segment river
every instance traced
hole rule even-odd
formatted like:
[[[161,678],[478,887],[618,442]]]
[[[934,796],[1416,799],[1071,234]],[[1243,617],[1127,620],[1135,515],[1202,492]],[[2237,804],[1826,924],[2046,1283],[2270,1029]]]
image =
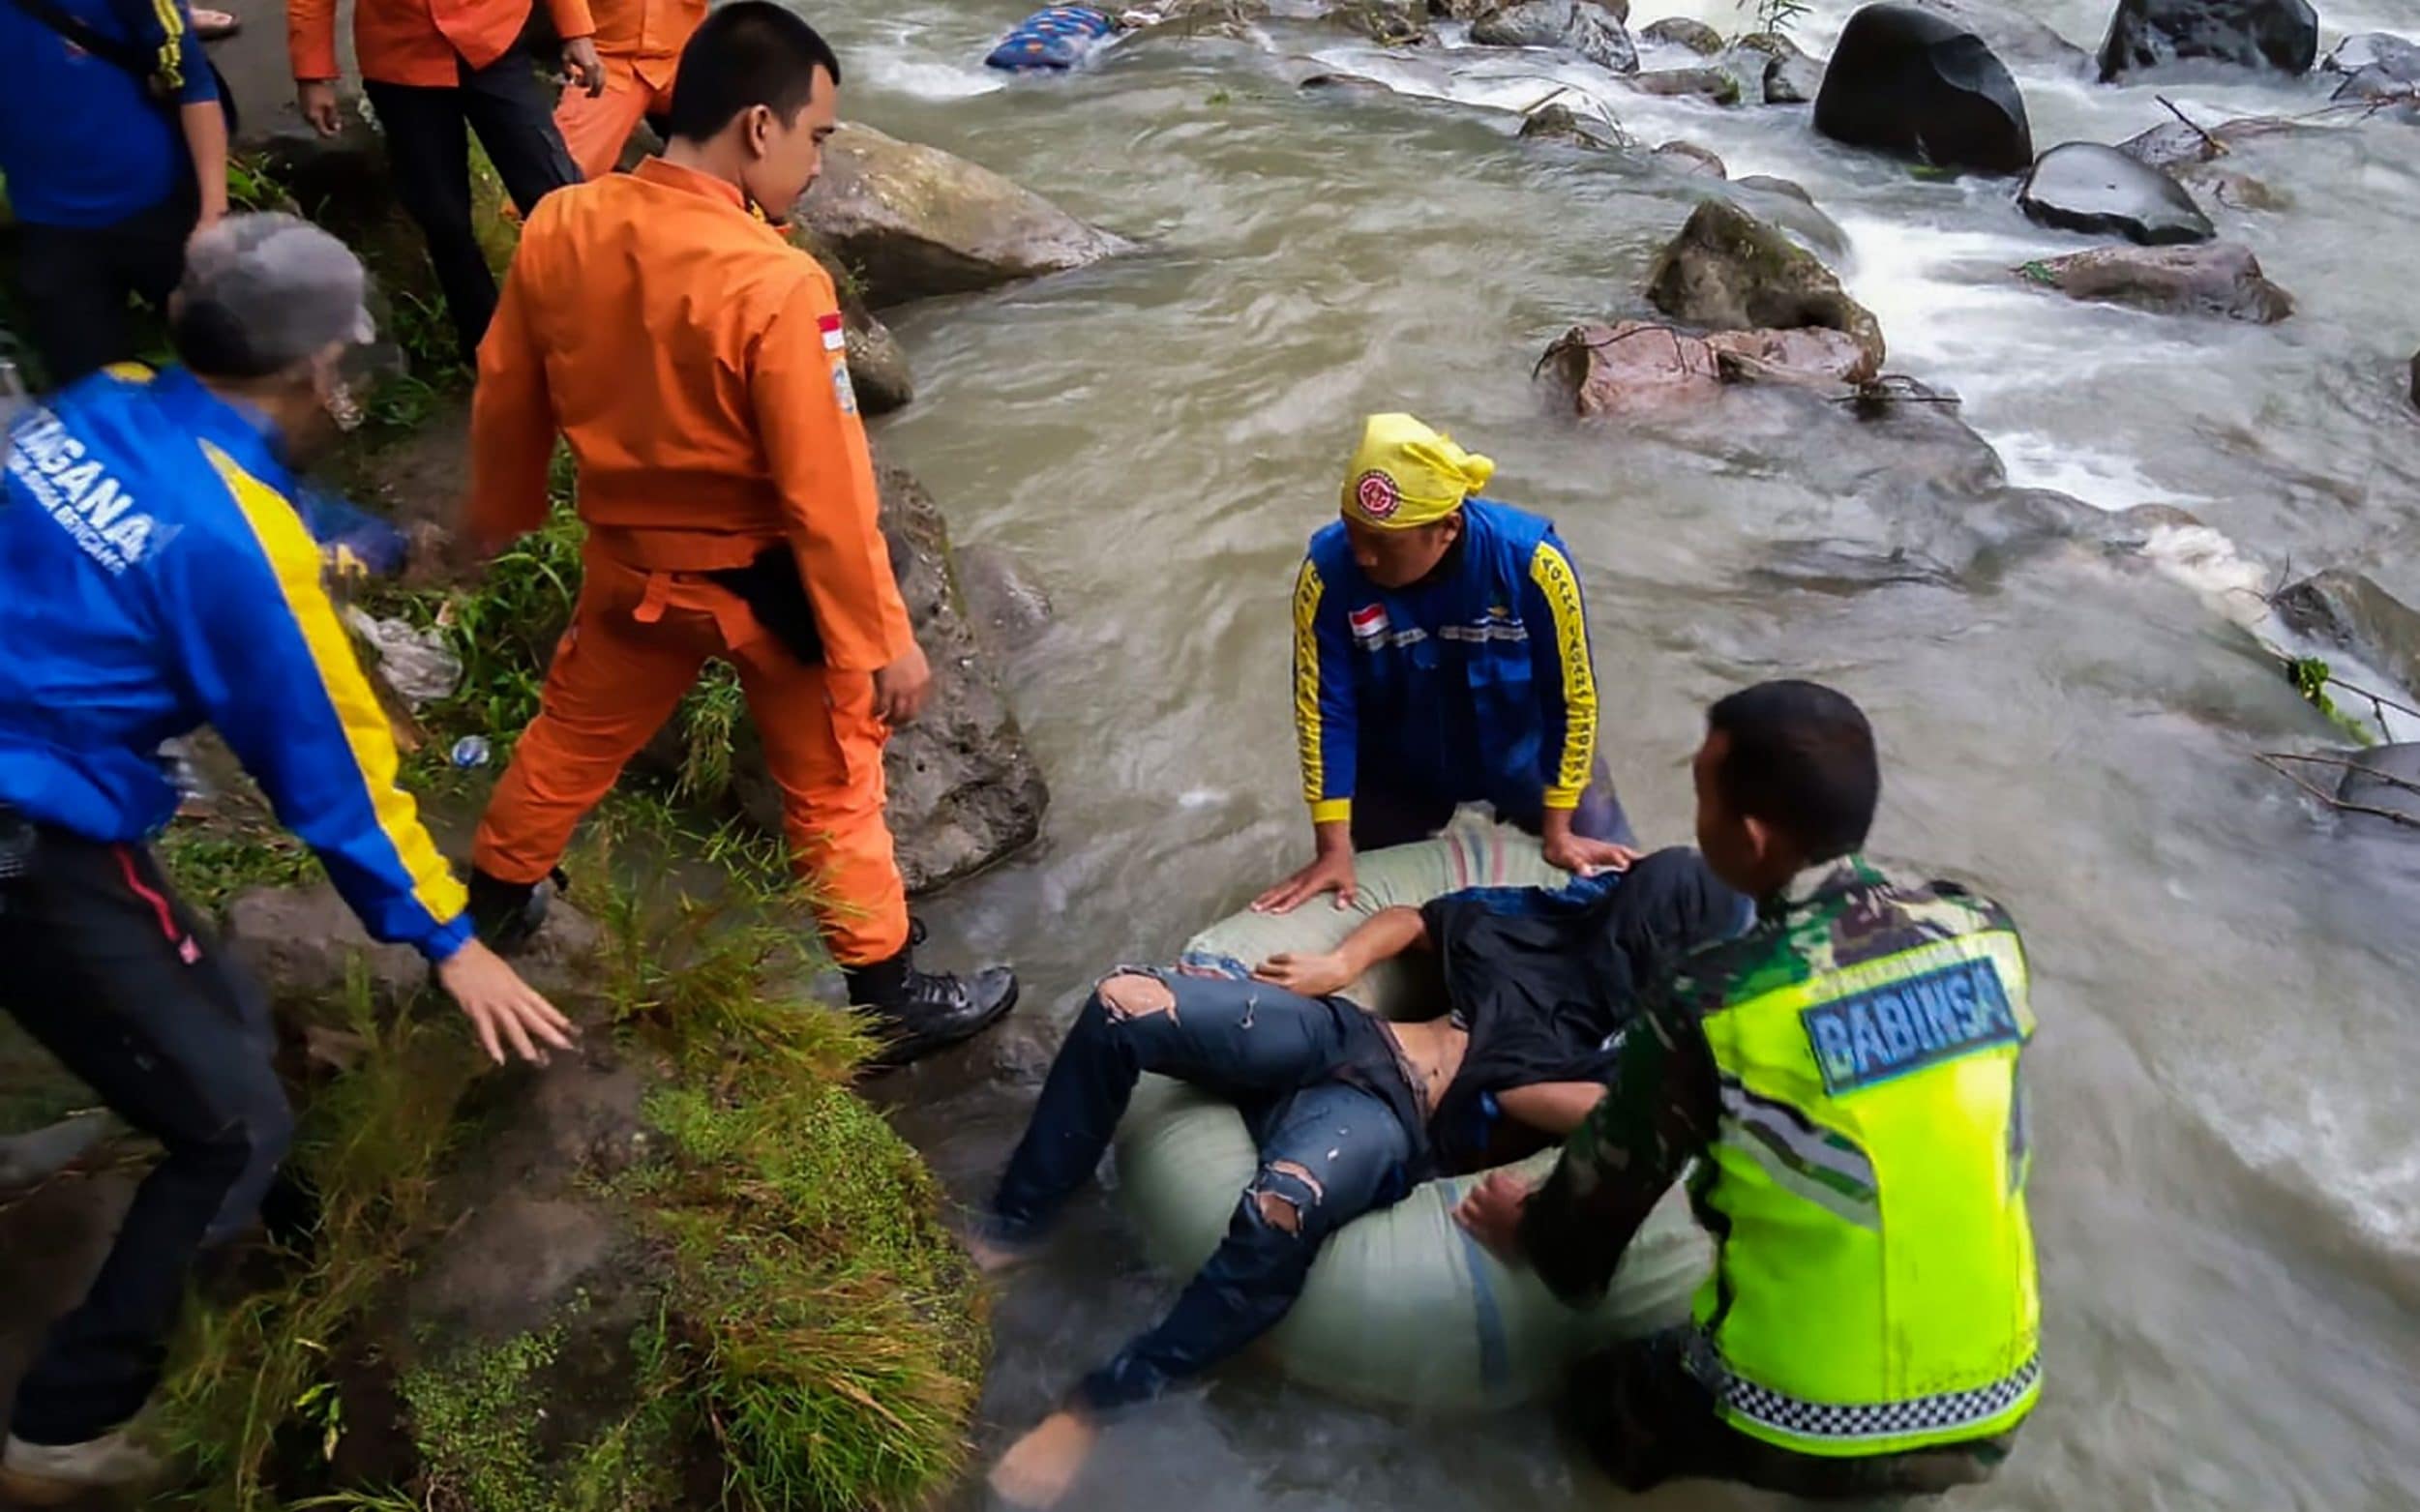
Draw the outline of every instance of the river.
[[[2322,747],[2328,733],[2243,625],[2286,567],[2355,566],[2420,603],[2420,425],[2403,400],[2403,365],[2419,340],[2420,130],[2381,119],[2245,153],[2237,163],[2291,196],[2282,212],[2214,211],[2301,305],[2271,328],[2135,313],[2028,290],[2009,269],[2086,243],[2024,222],[2002,180],[1934,181],[1813,136],[1806,107],[1727,109],[1632,95],[1585,66],[1446,51],[1405,63],[1330,31],[1272,25],[1268,45],[1147,42],[1071,78],[1007,83],[974,65],[1023,6],[964,0],[820,0],[813,8],[848,62],[847,114],[977,159],[1144,245],[1141,253],[1069,278],[895,312],[922,392],[878,437],[936,491],[959,539],[1011,548],[1057,602],[1057,626],[1009,668],[1014,700],[1055,792],[1042,844],[931,905],[941,937],[1018,961],[1029,997],[1002,1044],[892,1080],[900,1119],[962,1198],[978,1198],[1019,1129],[1045,1051],[1100,967],[1164,953],[1304,856],[1286,696],[1289,581],[1303,537],[1332,513],[1340,468],[1365,411],[1410,408],[1500,460],[1494,494],[1553,516],[1577,554],[1589,594],[1612,769],[1651,844],[1688,836],[1688,756],[1709,699],[1762,676],[1811,675],[1851,691],[1879,726],[1887,786],[1874,850],[1984,885],[2027,930],[2043,1028],[2028,1066],[2042,1141],[2031,1187],[2046,1285],[2047,1395],[2001,1479],[1952,1501],[1972,1508],[2388,1509],[2420,1506],[2420,1020],[2413,877],[2333,836],[2254,752]],[[1635,159],[1577,156],[1515,141],[1513,114],[1561,81],[1599,95],[1642,143],[1690,137],[1750,172],[1799,180],[1849,236],[1837,271],[1883,321],[1895,369],[1956,391],[2017,484],[2060,489],[2105,510],[2175,504],[2208,527],[2162,534],[2149,560],[2093,543],[1998,551],[2000,506],[1877,475],[1813,431],[1577,421],[1529,375],[1540,348],[1572,322],[1628,309],[1650,260],[1708,187]],[[1245,1368],[1117,1429],[1071,1504],[1101,1509],[1567,1507],[1606,1499],[1536,1416],[1436,1422],[1339,1404]],[[1169,1296],[1103,1194],[1002,1297],[982,1443],[987,1455]],[[2324,105],[2321,82],[2205,77],[2113,89],[2018,64],[2039,141],[2117,140],[2164,121],[2163,92],[2202,122]],[[1296,89],[1312,58],[1448,99],[1328,99]],[[2409,0],[2327,0],[2328,36],[2412,21]],[[2089,48],[2106,21],[2105,0],[2036,0],[2034,14]],[[1752,1507],[1760,1498],[1689,1484],[1639,1500],[1648,1509]],[[1747,26],[1725,0],[1642,0],[1632,27],[1686,7],[1730,32]],[[1818,0],[1797,34],[1824,52],[1851,8]]]

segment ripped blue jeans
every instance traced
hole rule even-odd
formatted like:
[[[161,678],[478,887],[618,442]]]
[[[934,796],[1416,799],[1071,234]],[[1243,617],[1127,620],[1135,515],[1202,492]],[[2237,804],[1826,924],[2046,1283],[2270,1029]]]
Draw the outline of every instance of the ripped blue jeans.
[[[1143,1072],[1177,1078],[1237,1103],[1259,1142],[1260,1167],[1239,1200],[1221,1246],[1186,1285],[1169,1314],[1080,1382],[1075,1400],[1097,1414],[1148,1399],[1233,1355],[1276,1323],[1298,1297],[1321,1242],[1354,1218],[1400,1200],[1408,1190],[1417,1142],[1394,1103],[1372,1088],[1401,1083],[1390,1041],[1376,1022],[1346,1000],[1309,998],[1257,982],[1141,972],[1114,973],[1091,994],[1059,1052],[1028,1129],[1008,1166],[990,1210],[991,1233],[1011,1244],[1035,1238],[1094,1172]]]

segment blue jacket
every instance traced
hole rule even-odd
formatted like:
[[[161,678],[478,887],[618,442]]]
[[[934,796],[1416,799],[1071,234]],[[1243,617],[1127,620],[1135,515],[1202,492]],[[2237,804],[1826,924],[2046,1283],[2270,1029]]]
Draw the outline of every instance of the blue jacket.
[[[21,414],[11,429],[0,515],[0,801],[30,817],[104,843],[134,843],[166,825],[179,797],[156,754],[163,741],[213,725],[268,795],[281,820],[308,843],[371,933],[443,961],[468,938],[464,895],[397,782],[398,756],[389,726],[321,581],[321,554],[290,501],[295,483],[262,428],[182,372],[121,368],[95,374]]]
[[[155,103],[132,74],[110,61],[85,53],[13,4],[0,3],[0,174],[5,174],[10,204],[19,222],[76,229],[105,226],[162,203],[190,185],[193,169],[173,106],[218,99],[213,74],[191,31],[186,0],[55,0],[59,6],[104,36],[125,39],[172,61],[178,91],[174,105]],[[139,27],[130,16],[146,15]]]
[[[1567,551],[1545,519],[1481,497],[1464,504],[1465,526],[1451,555],[1423,582],[1394,591],[1373,585],[1357,566],[1341,520],[1315,534],[1298,578],[1294,606],[1294,693],[1303,788],[1316,823],[1350,818],[1352,797],[1362,785],[1419,797],[1490,802],[1505,818],[1533,823],[1541,808],[1575,808],[1595,763],[1598,707],[1582,594]]]

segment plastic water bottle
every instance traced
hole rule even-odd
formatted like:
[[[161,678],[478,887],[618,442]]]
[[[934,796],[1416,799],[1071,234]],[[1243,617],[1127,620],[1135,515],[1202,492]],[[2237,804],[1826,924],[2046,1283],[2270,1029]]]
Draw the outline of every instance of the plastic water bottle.
[[[472,769],[484,767],[489,763],[492,754],[490,744],[485,737],[471,735],[461,738],[451,750],[450,756],[453,765],[458,768]]]

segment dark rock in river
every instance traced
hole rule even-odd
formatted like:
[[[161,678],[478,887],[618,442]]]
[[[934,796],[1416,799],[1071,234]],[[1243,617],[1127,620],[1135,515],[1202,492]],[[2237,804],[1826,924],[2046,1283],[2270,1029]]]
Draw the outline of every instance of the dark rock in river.
[[[822,175],[799,203],[794,226],[860,275],[866,300],[878,307],[925,296],[985,289],[1041,275],[1078,268],[1128,250],[1123,240],[1081,222],[1040,196],[975,163],[928,146],[898,140],[864,126],[845,125],[826,143]]]
[[[1390,95],[1395,92],[1385,83],[1362,75],[1331,72],[1312,74],[1301,80],[1299,87],[1303,90],[1342,95],[1367,96],[1372,95]]]
[[[2029,218],[2046,225],[2096,234],[2117,234],[2147,246],[2208,241],[2216,230],[2180,184],[2167,174],[2113,147],[2090,142],[2070,142],[2045,153],[2019,190],[2018,203]]]
[[[2090,53],[2016,5],[1998,0],[1905,0],[1908,4],[1934,14],[1982,38],[1998,58],[2041,67],[2080,72],[2090,60]]]
[[[1582,116],[1561,104],[1548,104],[1529,111],[1517,134],[1523,139],[1554,143],[1593,151],[1617,151],[1625,145],[1625,139],[1617,129],[1598,118]]]
[[[2102,80],[2112,81],[2131,72],[2197,59],[2301,74],[2311,71],[2317,56],[2318,19],[2310,0],[2120,0],[2098,56]]]
[[[1722,65],[1755,87],[1744,89],[1747,96],[1767,104],[1793,104],[1812,102],[1820,92],[1825,71],[1822,63],[1804,52],[1786,37],[1773,33],[1757,33],[1741,38],[1723,56]]]
[[[1698,97],[1721,105],[1736,105],[1743,99],[1743,86],[1738,76],[1725,68],[1710,67],[1645,72],[1633,74],[1628,82],[1641,93],[1669,98]]]
[[[1660,144],[1651,155],[1666,166],[1684,174],[1710,177],[1717,180],[1727,180],[1727,167],[1720,157],[1710,149],[1689,141],[1677,139]]]
[[[1709,199],[1699,205],[1675,240],[1664,249],[1649,277],[1646,296],[1659,311],[1678,319],[1718,330],[1785,330],[1810,326],[1842,332],[1858,344],[1867,360],[1850,381],[1863,381],[1878,374],[1887,350],[1875,316],[1844,292],[1835,275],[1815,255],[1790,241],[1782,232],[1727,201]]]
[[[2343,569],[2328,569],[2288,586],[2273,602],[2280,619],[2298,634],[2347,652],[2405,689],[2420,688],[2420,613],[2403,603],[2367,576]]]
[[[1704,21],[1685,16],[1673,16],[1660,19],[1643,28],[1639,35],[1647,41],[1684,47],[1704,56],[1713,56],[1722,51],[1724,44],[1720,33]]]
[[[2347,38],[2320,64],[2324,71],[2345,74],[2357,74],[2373,68],[2384,69],[2389,76],[2408,82],[2420,82],[2420,43],[2387,33],[2366,33]]]
[[[2240,244],[2214,242],[2186,247],[2117,247],[2093,250],[2025,265],[2023,275],[2079,300],[2109,302],[2164,312],[2203,313],[2257,323],[2272,323],[2285,319],[2294,309],[2292,296],[2266,279],[2254,252]]]
[[[2375,747],[2346,754],[2353,766],[2345,772],[2337,788],[2338,801],[2405,816],[2402,822],[2376,814],[2346,812],[2339,815],[2346,830],[2382,835],[2420,836],[2420,743],[2401,743]]]
[[[2021,94],[2006,68],[1979,35],[1942,16],[1905,5],[1882,4],[1866,7],[1849,19],[1827,68],[1813,115],[1816,131],[1837,140],[1916,158],[1943,166],[2012,172],[2023,170],[2034,159],[2029,123]]]
[[[1628,74],[1638,67],[1635,48],[1619,14],[1593,0],[1522,0],[1484,16],[1472,27],[1471,41],[1483,45],[1552,48],[1567,51],[1611,71]]]

